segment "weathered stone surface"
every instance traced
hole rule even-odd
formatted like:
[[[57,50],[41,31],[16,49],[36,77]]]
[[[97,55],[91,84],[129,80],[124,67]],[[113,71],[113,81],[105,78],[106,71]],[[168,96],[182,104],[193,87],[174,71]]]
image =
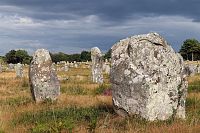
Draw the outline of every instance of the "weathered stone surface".
[[[69,64],[70,69],[71,68],[75,67],[74,66],[74,65],[71,61]]]
[[[200,64],[198,64],[197,67],[197,73],[200,73]]]
[[[195,74],[200,73],[200,65],[198,64],[199,65],[195,64],[186,64],[185,67],[185,71],[186,75],[190,76],[194,76]]]
[[[65,61],[61,61],[63,62],[60,62],[59,67],[59,71],[65,71],[65,72],[69,71],[69,63],[68,65]]]
[[[16,77],[21,78],[23,77],[23,65],[19,63],[15,65]]]
[[[69,67],[66,63],[64,66],[64,70],[65,72],[69,71]]]
[[[187,90],[187,86],[186,75],[184,75],[184,63],[182,57],[173,50],[161,36],[156,33],[147,34],[135,36],[122,40],[114,45],[112,48],[111,79],[113,94],[113,103],[115,111],[120,115],[124,116],[137,114],[146,119],[151,121],[156,120],[165,120],[173,116],[180,118],[185,118],[185,102]]]
[[[110,69],[111,69],[109,64],[105,63],[104,63],[103,67],[103,71],[107,74],[110,74]]]
[[[74,63],[74,68],[78,68],[78,64],[76,63]]]
[[[53,69],[53,64],[49,53],[47,50],[43,49],[39,49],[34,53],[33,58],[32,62],[31,60],[29,76],[30,79],[31,89],[33,96],[37,103],[38,102],[47,99],[55,100],[60,94],[60,85],[58,80],[57,75],[54,68]]]
[[[8,65],[8,69],[11,71],[15,69],[15,65],[11,63],[9,64]]]
[[[95,47],[91,49],[91,53],[92,65],[92,81],[96,83],[103,83],[103,72],[102,74],[103,68],[103,60],[101,52],[99,48]]]
[[[0,66],[0,74],[3,70],[3,67],[1,63]]]

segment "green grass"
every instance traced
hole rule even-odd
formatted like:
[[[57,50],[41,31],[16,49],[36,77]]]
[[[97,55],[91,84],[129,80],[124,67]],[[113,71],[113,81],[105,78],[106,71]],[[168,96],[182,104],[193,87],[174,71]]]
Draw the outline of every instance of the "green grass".
[[[99,84],[99,88],[98,86],[95,90],[94,88],[93,94],[95,95],[99,95],[103,94],[103,93],[105,90],[110,89],[110,85],[104,84],[100,85]]]
[[[5,100],[0,101],[0,104],[3,105],[8,105],[13,107],[14,105],[14,107],[24,105],[26,105],[32,102],[33,102],[31,98],[27,97],[18,97],[14,98],[8,98]]]
[[[199,125],[200,123],[200,100],[194,97],[195,98],[187,98],[186,101],[186,111],[187,117],[186,115],[187,119],[187,123],[190,125]]]
[[[6,133],[1,129],[0,129],[0,133]]]
[[[193,82],[189,84],[188,88],[188,92],[200,92],[200,81],[198,80],[194,81]]]
[[[70,86],[66,88],[65,87],[61,87],[61,92],[64,93],[71,95],[87,95],[88,94],[88,90],[78,85],[73,85],[75,86]]]
[[[29,87],[29,84],[28,79],[24,78],[22,79],[22,83],[21,87]]]
[[[194,97],[195,98],[187,98],[186,101],[186,106],[188,109],[195,108],[199,108],[200,110],[200,100]]]
[[[32,128],[30,128],[30,131],[35,133],[38,132],[60,132],[63,130],[67,130],[68,132],[72,132],[75,127],[82,123],[87,123],[87,128],[89,132],[93,132],[95,130],[97,123],[98,119],[102,116],[103,116],[107,113],[113,113],[113,111],[108,109],[109,108],[101,107],[90,107],[86,108],[72,107],[67,107],[69,108],[57,109],[51,109],[43,111],[35,112],[28,112],[21,114],[21,116],[14,120],[14,124],[17,125],[23,124],[24,125],[32,125]]]

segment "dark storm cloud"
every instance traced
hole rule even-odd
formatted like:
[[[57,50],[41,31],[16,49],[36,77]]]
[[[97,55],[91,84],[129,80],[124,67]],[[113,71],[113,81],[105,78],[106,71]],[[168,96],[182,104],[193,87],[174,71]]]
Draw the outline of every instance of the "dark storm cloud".
[[[187,38],[195,38],[200,39],[200,26],[199,22],[200,18],[200,11],[199,9],[200,1],[196,0],[1,0],[0,3],[0,53],[1,55],[5,53],[9,50],[22,48],[27,50],[31,53],[38,48],[45,48],[56,53],[60,51],[70,53],[79,52],[83,50],[89,50],[91,47],[96,46],[100,47],[103,51],[107,51],[113,44],[119,40],[131,35],[140,34],[151,32],[157,32],[164,36],[172,45],[177,52],[180,47],[182,42]]]
[[[122,21],[126,19],[129,19],[133,17],[151,16],[168,15],[179,15],[188,17],[193,19],[197,22],[200,18],[200,12],[199,8],[200,2],[199,0],[1,0],[0,4],[11,5],[25,8],[24,14],[28,14],[33,17],[39,19],[67,19],[74,18],[80,16],[85,16],[94,14],[101,17],[103,19],[109,21]],[[34,12],[28,12],[32,10]]]

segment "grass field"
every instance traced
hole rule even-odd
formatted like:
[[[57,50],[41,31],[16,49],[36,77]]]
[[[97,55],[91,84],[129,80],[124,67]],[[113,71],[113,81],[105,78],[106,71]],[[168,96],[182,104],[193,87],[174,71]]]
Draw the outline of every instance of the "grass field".
[[[119,117],[112,109],[112,99],[110,93],[109,75],[104,75],[105,79],[105,83],[102,85],[95,84],[90,81],[91,77],[89,68],[72,68],[67,72],[58,72],[59,78],[62,79],[61,84],[61,94],[57,101],[52,102],[48,100],[42,103],[36,103],[32,100],[28,80],[28,68],[26,68],[25,77],[21,79],[15,77],[15,72],[9,71],[0,73],[0,133],[21,133],[25,132],[38,133],[50,133],[81,132],[114,133],[154,133],[200,133],[200,75],[188,78],[189,83],[188,94],[186,105],[187,116],[186,120],[171,119],[164,121],[148,122],[135,116],[128,118]]]

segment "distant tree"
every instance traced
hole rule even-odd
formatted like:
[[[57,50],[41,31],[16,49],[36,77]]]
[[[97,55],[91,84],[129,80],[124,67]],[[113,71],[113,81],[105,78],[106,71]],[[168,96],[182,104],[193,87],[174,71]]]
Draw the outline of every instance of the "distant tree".
[[[81,55],[79,54],[71,54],[69,57],[69,61],[71,62],[75,61],[80,62],[81,60]]]
[[[198,40],[194,39],[188,39],[184,41],[182,46],[181,47],[180,51],[179,52],[183,57],[185,60],[192,60],[190,61],[196,60],[200,60],[200,55],[199,57],[200,51],[200,42],[199,44]]]
[[[23,50],[19,50],[15,51],[16,50],[13,50],[9,51],[7,54],[6,52],[5,59],[7,63],[11,63],[15,64],[18,63],[29,64],[31,59],[31,56],[28,55],[27,51]]]
[[[64,53],[60,52],[58,53],[54,53],[56,54],[50,53],[50,54],[53,62],[58,63],[56,62],[64,61],[68,61],[69,59],[69,55],[68,55]]]
[[[57,53],[50,53],[52,60],[52,61],[56,63],[62,61],[68,61],[70,62],[77,61],[75,62],[88,61],[86,60],[90,61],[91,59],[91,52],[86,51],[82,51],[81,54],[73,54],[69,55],[61,52]]]
[[[111,51],[113,50],[109,49],[107,53],[104,55],[104,59],[108,59],[111,58]]]
[[[7,54],[6,52],[5,58],[6,56],[6,61],[7,63],[11,63],[16,64],[17,63],[17,59],[15,53],[17,52],[14,50],[9,51]]]
[[[86,61],[90,61],[91,59],[91,52],[86,51],[82,51],[80,57],[81,61],[85,62]]]
[[[25,64],[29,64],[31,59],[31,57],[29,56],[27,51],[23,50],[17,50],[15,54],[16,57],[18,62]]]

